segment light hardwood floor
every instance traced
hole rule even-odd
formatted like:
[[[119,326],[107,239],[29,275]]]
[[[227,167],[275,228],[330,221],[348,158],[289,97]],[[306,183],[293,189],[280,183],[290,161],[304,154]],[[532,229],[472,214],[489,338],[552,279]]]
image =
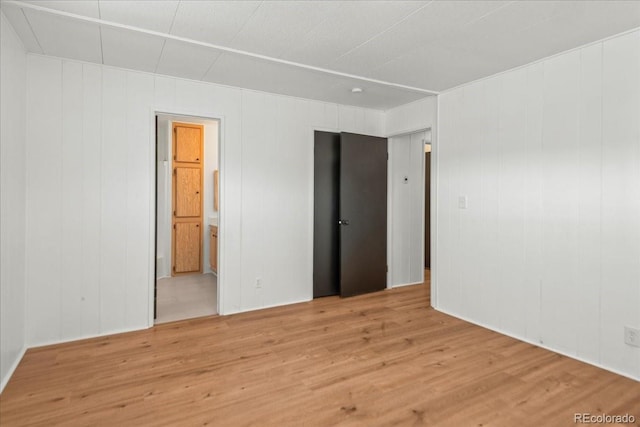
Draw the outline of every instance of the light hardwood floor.
[[[572,426],[575,412],[634,414],[640,426],[640,383],[473,325],[435,311],[428,306],[428,286],[417,285],[346,299],[331,296],[310,302],[230,316],[212,317],[160,325],[148,330],[29,350],[3,393],[0,402],[0,423],[3,427],[20,425],[111,426],[392,426]]]

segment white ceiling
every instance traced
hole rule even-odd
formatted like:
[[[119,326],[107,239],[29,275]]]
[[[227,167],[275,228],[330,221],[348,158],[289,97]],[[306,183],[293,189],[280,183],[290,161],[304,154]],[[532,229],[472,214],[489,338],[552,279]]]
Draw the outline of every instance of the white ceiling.
[[[21,2],[2,0],[1,8],[29,51],[115,66],[332,102],[382,109],[387,109],[502,71],[640,26],[640,1],[249,1],[172,1],[77,0],[59,1],[32,0]],[[349,92],[354,85],[365,89],[358,95]]]

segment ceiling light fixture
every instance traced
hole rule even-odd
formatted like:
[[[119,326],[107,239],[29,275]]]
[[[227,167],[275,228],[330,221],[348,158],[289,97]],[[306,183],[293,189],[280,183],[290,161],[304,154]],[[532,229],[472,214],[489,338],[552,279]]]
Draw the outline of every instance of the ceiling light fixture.
[[[351,92],[354,93],[362,93],[363,91],[363,89],[359,87],[355,87],[351,89]]]

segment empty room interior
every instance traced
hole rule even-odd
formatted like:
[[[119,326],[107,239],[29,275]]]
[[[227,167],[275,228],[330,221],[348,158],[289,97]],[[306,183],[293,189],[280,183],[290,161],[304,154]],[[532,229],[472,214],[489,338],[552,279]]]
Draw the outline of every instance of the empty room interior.
[[[0,0],[0,426],[392,426],[495,426],[640,425],[640,1],[374,1]]]

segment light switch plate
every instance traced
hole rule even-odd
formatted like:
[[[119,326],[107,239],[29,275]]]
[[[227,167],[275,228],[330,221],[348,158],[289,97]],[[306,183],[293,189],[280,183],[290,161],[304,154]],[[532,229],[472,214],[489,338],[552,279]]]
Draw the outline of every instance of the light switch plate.
[[[631,327],[626,326],[624,327],[625,343],[628,345],[636,347],[640,347],[640,329],[636,329]]]
[[[459,196],[458,205],[460,210],[461,209],[467,209],[468,207],[468,199],[466,195],[464,196]]]

